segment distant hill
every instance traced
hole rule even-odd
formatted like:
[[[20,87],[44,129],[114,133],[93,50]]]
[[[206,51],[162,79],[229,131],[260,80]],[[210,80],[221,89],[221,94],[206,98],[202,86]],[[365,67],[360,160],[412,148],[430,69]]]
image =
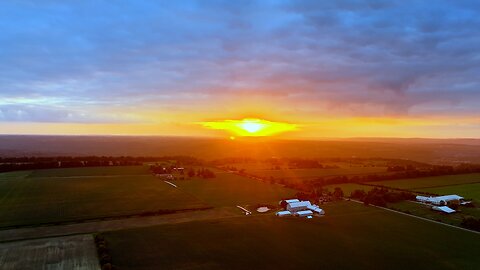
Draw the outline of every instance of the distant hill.
[[[257,158],[280,157],[303,157],[307,158],[324,157],[374,157],[410,159],[424,162],[437,163],[480,162],[480,140],[468,139],[384,139],[380,138],[340,139],[336,140],[332,139],[318,141],[310,140],[295,140],[238,139],[233,141],[225,139],[178,137],[144,137],[122,136],[55,136],[1,135],[0,140],[0,156],[41,156],[70,155],[74,156],[95,155],[123,156],[121,155],[140,156],[189,155],[206,159],[212,159],[228,157],[252,157]]]

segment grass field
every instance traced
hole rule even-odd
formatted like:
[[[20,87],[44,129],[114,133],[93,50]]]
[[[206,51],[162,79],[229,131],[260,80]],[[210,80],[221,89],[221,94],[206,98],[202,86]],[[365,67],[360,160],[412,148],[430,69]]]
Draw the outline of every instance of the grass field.
[[[344,193],[344,196],[347,197],[355,190],[363,190],[366,192],[374,188],[371,186],[369,186],[352,183],[347,183],[345,184],[329,185],[324,187],[324,188],[329,190],[329,191],[333,192],[336,187],[337,187],[341,188]]]
[[[0,177],[0,227],[79,220],[141,213],[146,211],[167,210],[176,210],[190,208],[206,207],[207,205],[188,194],[180,191],[152,176],[148,175],[133,176],[132,174],[140,173],[145,168],[137,167],[110,167],[102,168],[65,169],[58,170],[58,174],[53,170],[37,171],[30,174],[19,174],[15,177]]]
[[[40,170],[36,170],[31,173],[28,177],[62,177],[95,176],[100,176],[123,175],[150,175],[149,170],[147,166],[111,166],[109,167],[94,167],[72,168],[48,169]]]
[[[267,177],[282,178],[287,179],[290,181],[301,181],[314,179],[318,177],[336,176],[351,175],[361,175],[379,173],[386,173],[386,167],[343,167],[345,168],[327,169],[290,169],[268,170],[247,170],[246,173],[261,177]]]
[[[172,225],[166,225],[105,233],[111,252],[113,262],[122,269],[209,269],[476,269],[480,263],[480,235],[424,221],[375,208],[349,202],[323,205],[327,213],[325,217],[310,220],[293,218],[279,218],[272,216],[251,216],[213,221],[194,222]]]
[[[10,179],[14,178],[25,177],[31,174],[33,172],[31,171],[14,171],[12,172],[0,173],[0,181],[4,180],[5,179]]]
[[[480,174],[476,173],[476,174],[451,175],[430,177],[418,178],[395,180],[385,181],[369,182],[369,184],[380,185],[397,188],[406,189],[421,189],[426,188],[446,186],[455,185],[459,185],[473,183],[480,183]]]
[[[409,201],[403,201],[393,204],[389,204],[388,207],[395,210],[399,210],[403,212],[408,211],[408,213],[433,220],[439,221],[459,227],[464,217],[471,217],[480,218],[480,208],[476,208],[460,207],[456,213],[451,214],[447,214],[441,213],[437,211],[431,210],[429,206]]]
[[[207,204],[214,206],[227,206],[244,205],[262,203],[277,203],[280,199],[289,197],[294,195],[297,191],[285,188],[279,185],[270,184],[229,173],[221,172],[217,172],[216,178],[210,179],[203,179],[183,180],[173,181],[178,187],[178,189],[192,195]]]
[[[455,185],[451,186],[435,187],[419,189],[416,189],[416,191],[428,192],[432,193],[441,194],[457,194],[467,199],[472,199],[478,202],[480,202],[480,183],[472,183],[474,184]]]
[[[67,269],[100,270],[95,244],[91,235],[79,235],[72,236],[21,241],[5,243],[0,243],[0,265],[2,270],[34,269],[62,270]]]

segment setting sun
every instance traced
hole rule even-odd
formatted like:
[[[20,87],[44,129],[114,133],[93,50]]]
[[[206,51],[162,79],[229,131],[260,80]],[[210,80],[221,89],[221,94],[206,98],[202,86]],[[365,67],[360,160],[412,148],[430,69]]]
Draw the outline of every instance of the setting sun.
[[[246,131],[250,133],[256,133],[265,128],[265,125],[261,123],[259,123],[254,120],[244,120],[244,123],[240,123],[239,126]]]
[[[205,122],[201,122],[200,124],[209,129],[224,130],[232,134],[239,136],[262,137],[276,135],[285,132],[290,131],[297,130],[297,125],[288,123],[276,122],[269,121],[261,119],[251,118],[248,118],[240,120],[225,120]]]

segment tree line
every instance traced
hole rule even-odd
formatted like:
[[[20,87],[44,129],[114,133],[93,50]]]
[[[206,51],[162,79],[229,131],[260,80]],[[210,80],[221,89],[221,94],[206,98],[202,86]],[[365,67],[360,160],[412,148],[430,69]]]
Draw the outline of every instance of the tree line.
[[[0,172],[4,172],[24,170],[49,169],[58,168],[92,167],[103,166],[134,166],[141,165],[145,162],[158,162],[175,160],[177,164],[186,165],[201,165],[205,163],[197,158],[186,156],[173,156],[151,157],[141,157],[121,156],[117,157],[109,156],[85,156],[81,157],[65,156],[58,156],[56,157],[0,157]]]
[[[179,164],[175,165],[166,165],[168,166],[155,164],[150,166],[150,170],[153,174],[157,175],[158,174],[176,174],[181,175],[182,179],[185,174],[190,178],[197,177],[205,179],[214,178],[216,177],[216,174],[211,170],[207,168],[201,167],[203,168],[198,168],[196,169],[192,167],[188,168],[179,168]]]

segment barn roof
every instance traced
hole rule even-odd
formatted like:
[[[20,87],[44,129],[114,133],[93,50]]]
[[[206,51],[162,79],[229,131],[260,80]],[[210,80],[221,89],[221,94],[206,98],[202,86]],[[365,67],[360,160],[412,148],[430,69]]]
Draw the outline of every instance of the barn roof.
[[[280,211],[275,214],[281,216],[284,215],[291,215],[291,212],[289,211]]]
[[[297,214],[300,215],[312,215],[313,213],[313,212],[309,210],[306,210],[302,211],[298,211]]]
[[[297,202],[293,202],[288,204],[290,208],[305,207],[311,206],[311,203],[308,201],[301,201]]]
[[[451,207],[445,206],[434,206],[436,207],[432,207],[432,209],[446,213],[452,213],[456,212],[455,210],[450,208]]]

